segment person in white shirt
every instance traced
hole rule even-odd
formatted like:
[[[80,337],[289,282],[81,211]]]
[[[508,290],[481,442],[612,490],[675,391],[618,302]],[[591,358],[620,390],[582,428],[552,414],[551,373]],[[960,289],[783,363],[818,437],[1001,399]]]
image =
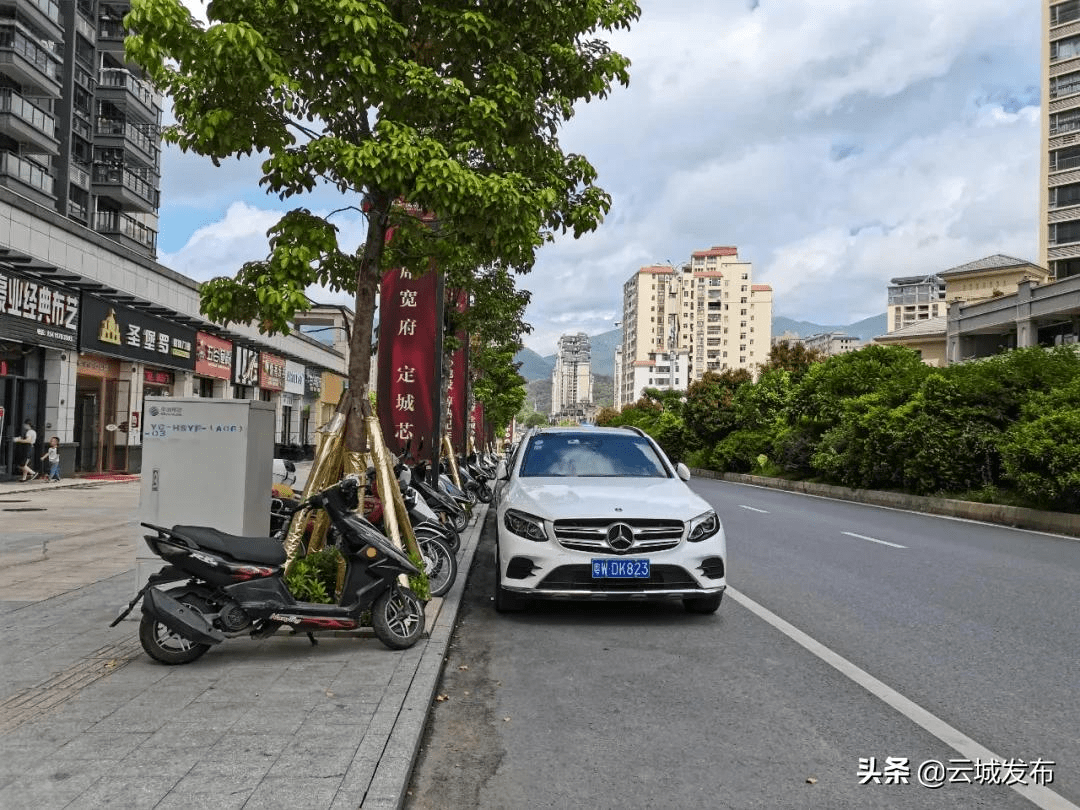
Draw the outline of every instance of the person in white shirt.
[[[14,438],[13,442],[21,446],[16,457],[16,465],[22,472],[23,476],[21,481],[25,481],[36,476],[36,472],[30,467],[30,462],[33,456],[37,435],[31,422],[28,418],[23,424],[23,433],[21,437]]]

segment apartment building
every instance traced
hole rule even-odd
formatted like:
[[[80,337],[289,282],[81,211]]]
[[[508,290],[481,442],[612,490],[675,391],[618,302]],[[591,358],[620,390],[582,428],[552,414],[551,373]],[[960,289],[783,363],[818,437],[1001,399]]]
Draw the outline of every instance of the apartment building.
[[[887,311],[887,331],[891,332],[904,328],[922,320],[944,316],[946,309],[946,281],[938,275],[929,275],[892,278],[888,288]]]
[[[826,357],[838,355],[859,349],[862,345],[862,341],[856,336],[850,336],[843,332],[829,332],[809,336],[800,340],[807,350],[815,351]]]
[[[1080,0],[1043,0],[1042,97],[1045,101],[1042,106],[1040,163],[1041,167],[1039,233],[1039,264],[1047,268],[1053,277],[1060,280],[1080,273]]]
[[[156,257],[157,213],[159,205],[161,97],[141,76],[139,69],[125,60],[123,19],[130,3],[99,0],[0,0],[0,185],[150,258]]]
[[[720,246],[694,252],[683,266],[657,265],[642,267],[624,284],[623,335],[619,381],[616,392],[616,408],[636,402],[646,387],[682,390],[709,371],[742,368],[754,371],[766,362],[771,344],[772,290],[769,285],[753,285],[751,263],[739,259],[736,247]]]
[[[580,332],[572,335],[560,336],[552,378],[552,416],[557,417],[584,419],[592,407],[591,345],[587,334]]]

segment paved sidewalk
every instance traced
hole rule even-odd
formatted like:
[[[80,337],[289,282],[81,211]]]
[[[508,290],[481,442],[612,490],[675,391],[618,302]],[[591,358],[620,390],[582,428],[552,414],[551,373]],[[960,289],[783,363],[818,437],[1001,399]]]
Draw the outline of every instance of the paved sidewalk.
[[[394,653],[372,637],[322,636],[313,648],[305,636],[278,635],[258,642],[244,637],[226,641],[192,664],[173,668],[154,663],[143,653],[137,639],[138,608],[120,627],[107,628],[119,607],[134,595],[134,547],[141,541],[133,510],[139,484],[130,481],[80,491],[95,482],[0,484],[0,507],[42,510],[0,514],[1,527],[15,516],[18,532],[0,530],[0,611],[2,615],[0,672],[0,807],[21,810],[63,808],[259,808],[379,810],[400,807],[455,620],[462,591],[487,510],[483,506],[462,539],[459,580],[447,597],[429,604],[429,636],[409,650]],[[68,532],[81,507],[83,528]],[[34,556],[43,535],[47,552]]]

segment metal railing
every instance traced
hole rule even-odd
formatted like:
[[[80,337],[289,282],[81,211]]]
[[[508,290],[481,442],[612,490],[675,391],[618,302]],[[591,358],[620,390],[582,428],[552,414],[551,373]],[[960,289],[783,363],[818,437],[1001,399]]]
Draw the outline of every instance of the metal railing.
[[[32,5],[37,8],[47,17],[58,26],[61,26],[60,7],[58,3],[53,0],[26,0]]]
[[[130,169],[122,165],[94,164],[92,177],[94,184],[122,186],[148,202],[156,209],[159,204],[159,191],[152,185]]]
[[[159,148],[157,141],[149,136],[143,129],[121,118],[111,118],[100,116],[96,119],[95,134],[106,136],[112,135],[121,136],[138,146],[146,153],[156,158]]]
[[[95,231],[106,234],[120,234],[150,249],[155,249],[157,232],[130,216],[121,212],[105,211],[98,211],[95,215]]]
[[[10,88],[0,88],[0,112],[11,113],[18,117],[51,138],[55,138],[55,121],[54,117],[37,107]]]
[[[141,101],[146,107],[160,113],[160,106],[157,102],[156,95],[149,84],[139,79],[125,69],[109,68],[102,68],[99,73],[99,86],[105,88],[121,88],[126,90]]]
[[[6,50],[15,52],[34,65],[38,70],[54,81],[59,81],[59,68],[53,54],[53,49],[45,47],[9,25],[0,26],[0,51]]]
[[[52,195],[54,187],[54,179],[45,169],[10,152],[0,151],[0,173],[16,179],[47,194]]]

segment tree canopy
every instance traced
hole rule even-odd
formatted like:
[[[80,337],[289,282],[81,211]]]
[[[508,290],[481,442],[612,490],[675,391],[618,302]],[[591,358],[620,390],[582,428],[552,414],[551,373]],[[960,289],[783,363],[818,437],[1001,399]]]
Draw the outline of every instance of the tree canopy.
[[[298,205],[269,230],[270,252],[265,259],[246,263],[233,278],[218,278],[204,285],[202,311],[217,322],[254,321],[269,333],[287,331],[293,314],[308,307],[305,289],[314,282],[332,290],[355,291],[356,328],[352,331],[349,370],[351,392],[366,391],[375,300],[383,269],[395,266],[423,273],[431,266],[502,265],[529,270],[539,247],[560,231],[579,236],[597,227],[610,207],[610,196],[596,184],[596,172],[585,156],[563,152],[557,133],[579,103],[606,97],[614,85],[628,83],[628,60],[610,48],[602,35],[628,27],[641,13],[634,0],[498,0],[481,4],[459,0],[214,0],[207,5],[208,25],[198,23],[178,0],[133,0],[127,24],[127,53],[172,100],[176,123],[164,131],[165,140],[215,161],[255,153],[263,155],[261,186],[285,201],[326,185],[342,193],[343,204],[364,211],[368,229],[360,246],[341,245],[332,219]],[[346,446],[361,450],[364,439],[360,420],[350,419]]]

